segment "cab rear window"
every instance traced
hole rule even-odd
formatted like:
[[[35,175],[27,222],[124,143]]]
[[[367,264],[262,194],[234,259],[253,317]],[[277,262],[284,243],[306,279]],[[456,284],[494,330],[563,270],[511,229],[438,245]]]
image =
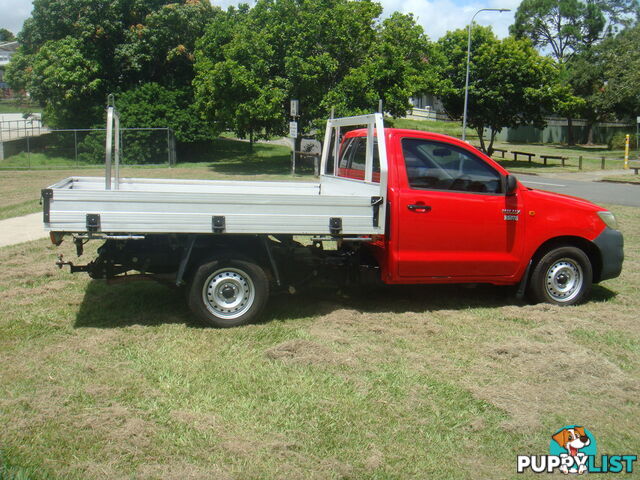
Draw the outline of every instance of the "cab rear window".
[[[337,172],[337,175],[341,177],[363,180],[365,179],[366,151],[366,137],[353,137],[344,141],[341,149]],[[377,144],[377,139],[374,139],[372,181],[376,183],[380,182],[380,165]]]

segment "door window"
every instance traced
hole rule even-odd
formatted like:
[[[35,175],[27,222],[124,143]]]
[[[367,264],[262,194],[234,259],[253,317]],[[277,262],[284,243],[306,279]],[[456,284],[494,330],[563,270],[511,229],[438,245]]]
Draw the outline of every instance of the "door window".
[[[416,189],[427,189],[496,194],[501,192],[501,176],[485,162],[464,149],[444,143],[429,140],[410,138],[403,138],[402,143],[402,148],[409,185]]]

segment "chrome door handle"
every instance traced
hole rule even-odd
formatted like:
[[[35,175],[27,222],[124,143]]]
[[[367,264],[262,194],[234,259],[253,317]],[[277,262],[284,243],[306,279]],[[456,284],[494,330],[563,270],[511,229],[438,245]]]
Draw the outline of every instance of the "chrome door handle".
[[[431,207],[426,205],[416,204],[409,204],[407,207],[408,209],[417,213],[426,213],[430,211]]]

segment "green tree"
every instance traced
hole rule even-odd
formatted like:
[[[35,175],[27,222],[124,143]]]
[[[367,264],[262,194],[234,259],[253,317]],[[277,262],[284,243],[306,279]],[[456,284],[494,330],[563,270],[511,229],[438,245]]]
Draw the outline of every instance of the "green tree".
[[[516,11],[515,22],[511,27],[511,33],[520,38],[530,38],[535,46],[545,49],[549,49],[552,57],[556,59],[559,64],[565,63],[577,51],[598,40],[606,24],[606,20],[601,8],[593,2],[586,4],[578,0],[523,0]]]
[[[596,50],[597,63],[602,65],[603,77],[602,99],[601,103],[611,108],[618,117],[636,117],[640,112],[640,24],[626,29],[616,36],[605,40]]]
[[[195,44],[202,35],[206,26],[220,10],[214,9],[208,1],[191,0],[181,3],[170,3],[159,7],[146,16],[143,23],[130,26],[123,41],[116,49],[116,58],[122,69],[122,74],[130,85],[135,85],[145,82],[155,82],[170,87],[183,87],[190,86],[194,76],[193,66]]]
[[[606,82],[603,64],[599,60],[599,56],[593,48],[581,52],[573,57],[567,65],[567,70],[569,74],[569,81],[572,89],[584,102],[583,106],[578,112],[580,117],[587,121],[586,136],[578,141],[582,143],[593,144],[593,127],[597,122],[609,119],[613,113],[613,105],[606,105],[604,94]]]
[[[60,40],[46,42],[39,50],[38,54],[32,57],[32,62],[27,71],[29,76],[28,89],[32,97],[45,104],[45,113],[53,125],[90,124],[95,117],[103,114],[100,105],[102,98],[102,82],[100,68],[100,63],[82,54],[82,40],[70,37],[66,37]],[[11,74],[12,70],[7,73]]]
[[[472,33],[473,54],[470,69],[471,74],[469,87],[468,124],[478,132],[482,149],[491,154],[496,134],[504,127],[516,127],[523,124],[544,125],[543,114],[551,110],[565,93],[558,80],[558,72],[550,59],[540,56],[528,40],[520,40],[510,37],[499,41],[488,27],[475,26]],[[445,60],[437,90],[448,113],[455,118],[461,118],[463,114],[467,35],[466,29],[446,33],[438,42]],[[485,146],[484,131],[488,129],[489,143]]]
[[[429,42],[411,16],[396,14],[382,23],[377,20],[383,10],[379,4],[370,1],[326,0],[259,0],[253,8],[232,9],[215,19],[198,45],[196,52],[196,77],[194,82],[198,107],[218,131],[230,129],[251,139],[284,132],[287,120],[286,108],[289,98],[300,99],[301,112],[300,123],[304,131],[320,119],[325,119],[333,106],[338,115],[375,111],[380,99],[384,99],[386,110],[394,114],[403,114],[408,107],[407,98],[425,85]]]
[[[604,39],[614,36],[619,29],[631,25],[638,17],[640,10],[638,0],[589,0],[585,2],[578,0],[523,0],[519,6],[515,16],[515,23],[511,27],[511,32],[520,38],[530,38],[534,45],[549,53],[557,62],[562,70],[561,75],[565,86],[571,88],[574,98],[559,104],[556,112],[566,116],[568,122],[569,144],[574,144],[572,118],[578,115],[586,117],[589,122],[589,141],[592,136],[592,127],[595,119],[606,117],[611,110],[603,107],[600,89],[603,82],[601,68],[590,69],[589,64],[593,59],[592,48],[597,45]]]
[[[558,96],[555,101],[555,105],[551,111],[567,119],[567,141],[568,145],[575,145],[575,140],[573,128],[573,119],[582,116],[586,108],[587,104],[586,100],[574,93],[574,88],[566,81],[561,80],[561,84],[558,88]],[[560,76],[562,79],[562,72]]]
[[[14,41],[16,38],[14,34],[10,31],[4,28],[0,28],[0,42],[7,42]]]
[[[437,57],[433,46],[424,33],[422,27],[416,24],[413,16],[394,12],[389,18],[385,19],[377,30],[376,37],[362,65],[351,69],[341,82],[323,98],[324,110],[336,107],[338,113],[359,114],[370,113],[379,100],[383,100],[383,107],[385,112],[395,117],[404,116],[410,107],[409,98],[416,93],[434,89],[436,81],[434,61]]]
[[[635,117],[640,110],[640,54],[638,47],[640,40],[640,25],[623,30],[618,36],[607,38],[595,47],[576,56],[570,63],[571,82],[574,89],[586,102],[581,111],[582,116],[587,120],[587,133],[583,141],[589,144],[593,143],[593,127],[595,123],[616,118]]]
[[[119,94],[137,88],[144,82],[153,81],[176,91],[176,95],[183,99],[187,88],[187,95],[193,103],[193,93],[190,85],[193,77],[193,49],[196,41],[217,10],[204,0],[64,0],[35,0],[31,17],[27,19],[19,36],[21,44],[7,72],[9,82],[14,88],[28,90],[34,99],[43,105],[50,125],[66,128],[89,126],[102,123],[105,100],[109,93]]]
[[[116,99],[121,121],[122,127],[169,128],[176,132],[176,139],[181,142],[187,143],[205,140],[210,137],[208,128],[199,118],[194,106],[192,93],[190,87],[170,88],[151,81],[125,92]]]

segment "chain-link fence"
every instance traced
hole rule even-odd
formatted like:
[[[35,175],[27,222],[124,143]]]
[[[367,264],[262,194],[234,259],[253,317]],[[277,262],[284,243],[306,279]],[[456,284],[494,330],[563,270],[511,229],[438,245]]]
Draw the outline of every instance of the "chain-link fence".
[[[70,130],[41,130],[41,134],[26,134],[21,137],[8,140],[0,140],[0,169],[25,169],[79,167],[88,167],[104,165],[105,159],[105,147],[106,133],[105,129],[74,129]],[[173,166],[177,162],[176,153],[175,138],[172,130],[168,128],[120,128],[120,165],[136,166],[145,165],[164,165]]]

